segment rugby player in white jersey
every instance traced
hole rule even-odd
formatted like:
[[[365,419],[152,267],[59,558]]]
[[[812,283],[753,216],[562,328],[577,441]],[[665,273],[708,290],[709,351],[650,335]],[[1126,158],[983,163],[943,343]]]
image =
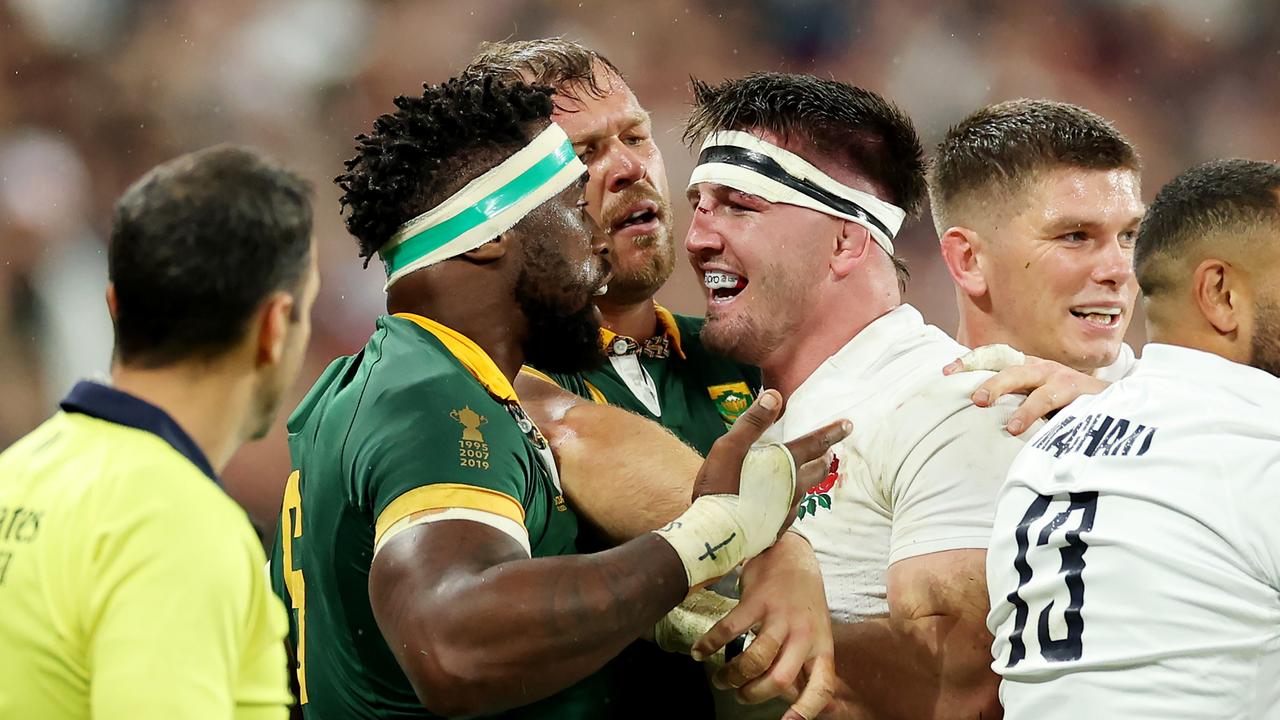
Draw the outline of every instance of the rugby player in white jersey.
[[[987,569],[992,608],[988,623],[995,636],[993,666],[1003,677],[1001,696],[1008,718],[1280,718],[1280,525],[1274,518],[1280,503],[1280,378],[1280,164],[1223,159],[1188,170],[1164,187],[1151,205],[1137,239],[1135,263],[1147,313],[1150,341],[1136,370],[1098,395],[1077,399],[1031,439],[1016,460],[1000,493]]]
[[[923,152],[910,120],[876,94],[843,83],[799,75],[759,74],[713,86],[695,83],[695,105],[686,138],[703,141],[687,193],[695,213],[685,246],[709,290],[703,341],[711,349],[762,368],[766,386],[780,389],[789,404],[771,433],[786,439],[835,418],[849,418],[857,429],[833,454],[828,480],[808,497],[793,528],[811,542],[820,562],[834,626],[836,668],[842,682],[833,709],[856,717],[969,718],[998,715],[997,677],[990,671],[983,570],[995,492],[1022,443],[1002,429],[1013,402],[994,408],[974,407],[968,397],[982,376],[943,376],[938,369],[966,350],[901,300],[902,267],[893,257],[893,238],[906,216],[920,209],[925,193]],[[706,652],[750,627],[754,620],[744,601],[694,647]],[[769,688],[769,677],[755,678],[735,661],[720,671],[723,682]]]
[[[1019,434],[1047,411],[1060,407],[1084,392],[1095,392],[1128,373],[1135,363],[1134,352],[1122,342],[1131,319],[1137,288],[1132,269],[1133,240],[1144,209],[1140,194],[1139,158],[1133,146],[1110,122],[1088,110],[1063,102],[1021,99],[981,107],[950,129],[936,150],[929,172],[931,208],[943,258],[954,281],[960,320],[956,339],[970,348],[1004,343],[1034,358],[1029,364],[992,379],[979,388],[974,398],[980,405],[1007,392],[1031,392],[1026,402],[1010,419],[1009,432]]]

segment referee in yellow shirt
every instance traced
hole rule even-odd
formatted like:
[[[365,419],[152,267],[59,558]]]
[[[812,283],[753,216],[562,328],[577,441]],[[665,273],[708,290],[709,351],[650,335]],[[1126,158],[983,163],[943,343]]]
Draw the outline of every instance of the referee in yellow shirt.
[[[60,403],[63,410],[0,455],[0,718],[80,719],[285,718],[289,700],[284,652],[285,611],[268,586],[263,551],[244,511],[218,486],[217,475],[242,443],[266,433],[282,395],[297,374],[310,332],[309,312],[319,285],[311,236],[310,189],[304,181],[248,151],[222,146],[184,156],[156,168],[130,188],[117,204],[109,244],[109,307],[116,329],[111,385],[83,381]]]

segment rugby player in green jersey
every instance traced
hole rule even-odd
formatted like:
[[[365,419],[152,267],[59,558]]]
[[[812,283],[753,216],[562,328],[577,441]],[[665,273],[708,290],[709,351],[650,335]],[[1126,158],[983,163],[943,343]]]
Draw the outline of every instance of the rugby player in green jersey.
[[[750,402],[761,381],[758,369],[707,351],[699,340],[703,318],[673,314],[653,300],[676,266],[667,174],[649,116],[626,83],[621,71],[602,55],[573,41],[557,38],[484,44],[463,75],[496,74],[500,79],[551,85],[555,90],[552,119],[568,133],[575,152],[591,172],[586,189],[587,210],[613,240],[613,274],[607,292],[594,299],[601,316],[600,345],[608,360],[595,368],[577,373],[552,373],[541,376],[588,400],[620,407],[660,423],[703,455]]]
[[[589,300],[607,281],[609,241],[584,209],[585,170],[560,127],[550,123],[550,90],[483,79],[427,87],[422,96],[396,98],[396,112],[379,117],[339,179],[349,228],[367,259],[378,254],[387,271],[388,310],[363,350],[330,365],[288,422],[293,472],[285,490],[280,533],[272,564],[273,584],[290,608],[290,635],[305,718],[425,717],[504,713],[506,717],[602,718],[612,714],[591,675],[686,596],[771,544],[789,516],[797,492],[822,475],[821,458],[831,444],[848,433],[848,424],[833,424],[788,446],[750,447],[753,440],[780,412],[777,394],[767,392],[713,448],[701,467],[689,467],[681,454],[664,464],[662,435],[650,452],[658,467],[684,467],[694,502],[675,521],[606,552],[576,555],[577,516],[564,497],[548,443],[523,410],[511,382],[526,360],[569,373],[599,360],[598,325]]]
[[[676,264],[667,173],[649,116],[613,62],[591,49],[561,37],[484,44],[463,75],[493,74],[505,80],[546,84],[554,87],[552,120],[563,128],[590,174],[586,189],[587,211],[612,238],[611,264],[614,271],[606,293],[593,299],[601,317],[600,346],[607,359],[596,368],[576,373],[543,373],[528,367],[516,384],[530,411],[556,440],[557,424],[542,416],[540,399],[548,395],[546,388],[525,386],[531,373],[589,401],[619,407],[658,423],[703,455],[750,403],[761,383],[759,370],[706,350],[700,338],[704,318],[675,314],[655,302],[654,297],[670,277]],[[667,715],[709,716],[714,710],[703,667],[686,657],[667,653],[647,641],[630,646],[609,668],[616,694],[634,718]],[[607,490],[602,494],[606,502],[615,502]],[[665,688],[662,693],[651,692],[655,684]],[[587,535],[587,545],[600,541]]]

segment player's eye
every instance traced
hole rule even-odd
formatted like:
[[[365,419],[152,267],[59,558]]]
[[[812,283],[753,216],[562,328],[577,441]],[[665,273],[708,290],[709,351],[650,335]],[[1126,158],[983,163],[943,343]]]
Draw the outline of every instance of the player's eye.
[[[1088,235],[1083,231],[1075,231],[1077,232],[1068,233],[1063,235],[1058,238],[1071,243],[1082,243],[1088,240]]]

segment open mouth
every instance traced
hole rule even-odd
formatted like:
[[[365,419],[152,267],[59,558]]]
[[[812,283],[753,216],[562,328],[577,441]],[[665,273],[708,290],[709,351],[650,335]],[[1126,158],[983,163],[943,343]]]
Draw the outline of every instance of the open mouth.
[[[631,206],[630,211],[627,215],[614,223],[610,228],[610,234],[633,228],[639,231],[646,232],[656,229],[659,220],[658,207],[656,203],[646,200]]]
[[[1108,329],[1118,327],[1122,316],[1122,310],[1117,307],[1095,306],[1083,306],[1070,309],[1071,314],[1098,328]]]
[[[743,276],[719,270],[706,270],[703,277],[704,285],[710,290],[710,300],[712,304],[724,304],[732,301],[744,290],[748,283],[747,279]]]

